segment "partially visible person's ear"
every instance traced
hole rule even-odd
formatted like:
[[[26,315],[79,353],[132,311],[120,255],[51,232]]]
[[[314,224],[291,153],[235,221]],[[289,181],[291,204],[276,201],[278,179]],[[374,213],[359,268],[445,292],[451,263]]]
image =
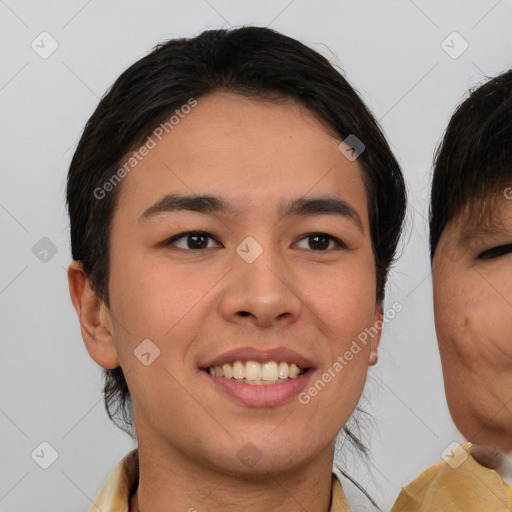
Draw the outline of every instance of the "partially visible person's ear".
[[[113,325],[110,313],[106,305],[96,294],[91,287],[79,261],[73,261],[68,268],[68,280],[71,299],[78,315],[82,336],[87,350],[92,359],[99,365],[107,369],[113,369],[120,365],[113,339]]]
[[[376,305],[374,319],[374,323],[371,330],[370,343],[370,352],[369,365],[375,365],[378,360],[378,347],[380,342],[382,329],[383,325],[383,308],[382,301]]]

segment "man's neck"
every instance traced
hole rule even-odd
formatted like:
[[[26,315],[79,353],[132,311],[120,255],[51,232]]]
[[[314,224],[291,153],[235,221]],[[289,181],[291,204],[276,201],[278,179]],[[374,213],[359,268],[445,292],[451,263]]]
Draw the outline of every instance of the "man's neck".
[[[313,512],[328,512],[330,503],[332,478],[332,464],[334,449],[333,443],[314,460],[304,467],[265,477],[260,475],[254,478],[229,475],[208,467],[179,454],[139,445],[139,463],[140,477],[137,491],[130,500],[130,512],[171,512],[178,511],[203,512],[207,510],[211,512],[240,509],[249,512],[261,512],[270,510],[280,512],[303,509]]]

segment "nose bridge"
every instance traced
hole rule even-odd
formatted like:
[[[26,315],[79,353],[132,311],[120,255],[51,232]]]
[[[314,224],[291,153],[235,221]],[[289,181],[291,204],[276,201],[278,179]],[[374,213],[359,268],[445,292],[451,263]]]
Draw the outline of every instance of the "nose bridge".
[[[273,295],[274,300],[285,293],[290,291],[285,282],[287,273],[285,268],[286,264],[276,243],[272,241],[270,236],[266,236],[261,246],[256,239],[252,237],[248,237],[241,242],[236,250],[236,257],[234,263],[234,268],[238,274],[238,278],[242,281],[246,290],[252,294],[255,299],[259,297],[263,298],[266,294],[270,299]]]
[[[293,283],[289,282],[289,274],[285,257],[281,253],[277,244],[271,241],[271,236],[257,235],[262,244],[254,237],[246,237],[237,247],[233,255],[233,264],[229,284],[225,290],[222,302],[222,314],[231,321],[239,321],[247,317],[260,325],[269,325],[286,317],[291,320],[299,314],[301,303],[293,288]]]

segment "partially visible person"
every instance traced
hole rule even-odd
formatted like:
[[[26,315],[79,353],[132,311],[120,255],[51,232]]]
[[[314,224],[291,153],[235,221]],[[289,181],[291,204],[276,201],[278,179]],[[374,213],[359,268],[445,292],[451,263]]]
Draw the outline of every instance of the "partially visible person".
[[[480,86],[458,107],[449,124],[444,139],[436,156],[431,196],[430,223],[430,238],[436,332],[439,344],[448,406],[456,426],[468,441],[450,451],[444,461],[424,472],[418,479],[403,489],[392,512],[476,511],[511,511],[512,443],[512,69]]]

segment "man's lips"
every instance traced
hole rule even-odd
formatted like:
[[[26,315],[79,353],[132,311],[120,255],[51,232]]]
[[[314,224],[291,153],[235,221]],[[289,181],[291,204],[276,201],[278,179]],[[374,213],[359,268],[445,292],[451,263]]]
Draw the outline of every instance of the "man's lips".
[[[271,407],[281,405],[294,399],[306,386],[319,366],[314,360],[291,349],[283,346],[264,350],[248,346],[244,346],[228,350],[212,358],[200,363],[200,372],[215,388],[238,402],[250,407]],[[275,379],[276,363],[284,367],[285,374],[283,378]],[[274,376],[265,375],[265,366],[273,368]]]
[[[293,350],[286,347],[280,347],[272,349],[268,349],[262,350],[246,346],[228,350],[210,359],[200,363],[199,366],[202,369],[207,369],[210,367],[221,366],[227,363],[232,363],[236,361],[253,361],[261,363],[274,362],[285,362],[289,364],[295,364],[305,369],[314,368],[315,364],[311,359]]]
[[[222,396],[226,396],[240,404],[251,407],[262,407],[266,408],[280,406],[295,400],[307,386],[316,372],[311,368],[304,373],[300,375],[282,380],[265,382],[249,380],[245,379],[239,380],[232,378],[219,377],[203,371],[198,371],[201,375],[200,379],[205,379],[214,386],[214,389],[220,392]]]

